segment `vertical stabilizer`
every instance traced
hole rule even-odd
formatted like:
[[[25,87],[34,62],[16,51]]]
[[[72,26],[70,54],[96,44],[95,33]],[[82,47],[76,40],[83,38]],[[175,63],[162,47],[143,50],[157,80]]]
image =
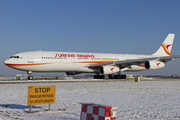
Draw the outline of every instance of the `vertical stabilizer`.
[[[173,44],[175,34],[168,34],[168,35],[164,41],[161,45],[159,49],[153,54],[151,55],[164,56],[169,56],[171,53],[171,51]]]

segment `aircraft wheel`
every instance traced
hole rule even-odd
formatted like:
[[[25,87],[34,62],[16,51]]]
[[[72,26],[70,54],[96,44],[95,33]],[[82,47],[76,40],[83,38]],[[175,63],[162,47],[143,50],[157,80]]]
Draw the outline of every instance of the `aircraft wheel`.
[[[100,79],[104,79],[106,77],[104,75],[100,75]]]
[[[117,79],[121,79],[121,75],[114,75],[114,78]]]
[[[92,78],[97,79],[104,79],[106,77],[103,75],[94,75],[94,77]]]
[[[122,75],[122,79],[126,79],[126,75]]]
[[[100,75],[94,75],[94,79],[100,79],[100,76],[99,78]]]
[[[96,79],[97,79],[97,75],[94,75],[93,78]]]
[[[33,80],[33,76],[28,76],[28,80]]]
[[[113,79],[113,76],[112,75],[108,75],[109,79]]]

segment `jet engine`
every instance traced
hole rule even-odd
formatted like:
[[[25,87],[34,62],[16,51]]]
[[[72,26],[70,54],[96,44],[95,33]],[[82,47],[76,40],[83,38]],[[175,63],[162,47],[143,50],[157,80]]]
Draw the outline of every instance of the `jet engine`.
[[[146,69],[154,70],[155,69],[159,69],[165,67],[165,63],[160,61],[150,60],[152,61],[146,61],[145,64],[144,64]]]
[[[111,74],[116,73],[120,71],[120,68],[115,66],[107,65],[108,66],[104,66],[100,67],[100,73],[105,75],[106,74]]]

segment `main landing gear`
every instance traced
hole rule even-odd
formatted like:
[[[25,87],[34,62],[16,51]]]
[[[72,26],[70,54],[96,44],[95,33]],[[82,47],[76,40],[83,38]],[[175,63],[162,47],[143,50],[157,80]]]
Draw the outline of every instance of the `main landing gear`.
[[[122,74],[114,75],[110,75],[112,74],[108,75],[109,79],[126,79],[126,75],[120,75]],[[103,75],[94,75],[94,79],[104,79],[106,77]]]
[[[112,76],[114,75],[108,75],[109,77],[109,79],[126,79],[126,75],[123,75],[120,74],[116,75]]]
[[[28,80],[33,80],[32,71],[27,71],[28,76]]]
[[[104,79],[106,77],[103,75],[94,75],[94,79]]]

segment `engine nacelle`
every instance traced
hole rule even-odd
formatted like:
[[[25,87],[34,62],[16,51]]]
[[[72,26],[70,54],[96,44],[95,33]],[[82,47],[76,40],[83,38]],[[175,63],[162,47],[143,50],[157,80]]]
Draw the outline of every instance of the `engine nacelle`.
[[[100,69],[100,73],[106,75],[107,74],[111,74],[116,73],[120,71],[120,68],[115,66],[108,65],[106,66],[102,66]]]
[[[152,61],[146,61],[145,64],[144,64],[146,69],[154,70],[155,69],[159,69],[165,67],[165,63],[160,61],[150,60]]]

